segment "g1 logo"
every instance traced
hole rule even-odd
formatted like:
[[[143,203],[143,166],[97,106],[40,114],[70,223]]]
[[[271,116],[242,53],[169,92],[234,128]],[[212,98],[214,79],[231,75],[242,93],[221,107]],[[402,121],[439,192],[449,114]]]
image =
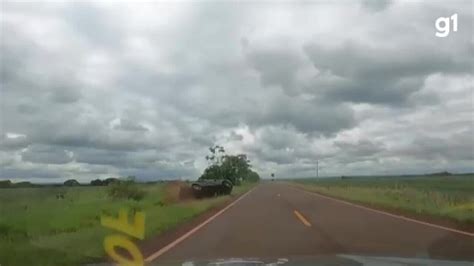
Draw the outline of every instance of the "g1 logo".
[[[130,236],[139,239],[144,239],[145,229],[145,216],[144,212],[136,212],[133,217],[133,223],[130,223],[128,217],[128,211],[125,209],[121,209],[117,218],[105,216],[101,216],[101,224],[106,227],[116,230],[125,234],[116,234],[107,236],[104,240],[104,247],[107,254],[121,266],[143,266],[144,262],[143,255],[136,245],[126,236]],[[130,255],[131,259],[124,256],[116,250],[117,246],[127,251]]]
[[[438,37],[442,38],[446,37],[450,34],[451,26],[451,20],[452,22],[452,31],[457,33],[458,29],[458,14],[456,13],[449,17],[440,17],[436,19],[435,25],[437,32],[435,33],[436,37]]]

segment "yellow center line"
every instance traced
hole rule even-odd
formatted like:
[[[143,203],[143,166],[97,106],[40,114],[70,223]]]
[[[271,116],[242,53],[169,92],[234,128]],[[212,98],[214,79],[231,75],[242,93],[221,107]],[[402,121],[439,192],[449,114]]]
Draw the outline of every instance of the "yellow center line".
[[[311,227],[311,225],[307,219],[299,212],[296,210],[294,210],[294,213],[297,217],[305,226],[310,227]]]

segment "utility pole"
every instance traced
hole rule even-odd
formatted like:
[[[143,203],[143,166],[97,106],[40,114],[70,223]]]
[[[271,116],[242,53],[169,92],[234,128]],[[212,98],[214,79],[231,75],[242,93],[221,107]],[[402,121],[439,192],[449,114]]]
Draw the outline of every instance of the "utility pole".
[[[317,159],[316,164],[316,176],[318,179],[319,175],[319,165],[318,167],[319,162]]]

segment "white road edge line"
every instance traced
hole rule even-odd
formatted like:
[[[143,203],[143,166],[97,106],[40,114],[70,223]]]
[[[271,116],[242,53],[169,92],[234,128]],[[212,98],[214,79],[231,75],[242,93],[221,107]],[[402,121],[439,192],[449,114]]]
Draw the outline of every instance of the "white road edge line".
[[[289,185],[292,187],[296,189],[312,195],[324,198],[338,202],[344,204],[354,207],[374,212],[403,220],[420,224],[452,232],[474,237],[474,233],[472,233],[455,229],[434,224],[414,219],[399,215],[394,214],[387,212],[382,211],[371,208],[346,201],[323,195],[316,192],[308,191],[302,188],[293,185]]]
[[[249,191],[242,195],[224,208],[212,216],[180,237],[175,240],[159,250],[155,252],[149,256],[145,259],[145,262],[150,262],[154,260],[180,243],[195,233],[200,229],[209,223],[217,217],[233,206],[253,191],[257,186],[256,186]]]

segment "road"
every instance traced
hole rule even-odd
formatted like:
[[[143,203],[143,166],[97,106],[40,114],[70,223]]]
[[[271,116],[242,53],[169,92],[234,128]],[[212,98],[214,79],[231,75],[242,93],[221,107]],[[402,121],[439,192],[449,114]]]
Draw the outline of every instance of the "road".
[[[473,261],[474,237],[389,216],[366,209],[356,207],[300,190],[282,183],[263,183],[210,222],[156,258],[153,262],[161,262],[239,257],[244,258],[254,257],[263,258],[287,258],[313,256],[323,256],[339,254],[353,254],[373,256],[410,257]]]

